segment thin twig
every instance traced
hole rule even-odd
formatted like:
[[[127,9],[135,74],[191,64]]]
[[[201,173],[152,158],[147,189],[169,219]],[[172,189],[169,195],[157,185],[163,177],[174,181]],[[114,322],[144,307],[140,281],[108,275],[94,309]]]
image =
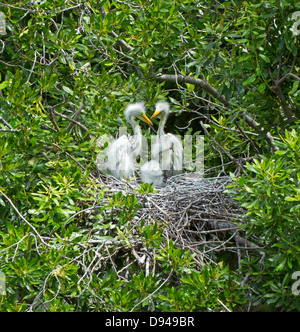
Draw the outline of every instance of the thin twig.
[[[210,84],[206,80],[187,76],[179,75],[162,75],[154,77],[155,80],[159,82],[167,82],[179,84],[186,83],[194,85],[200,87],[222,103],[228,110],[232,110],[232,106],[226,99],[224,96],[220,96],[218,90],[216,89]],[[250,115],[246,114],[240,112],[240,114],[238,114],[239,118],[244,119],[247,123],[250,126],[254,129],[259,133],[263,133],[264,130],[260,128],[260,124],[255,121]],[[273,152],[279,150],[273,143],[274,140],[269,131],[266,136],[266,140],[269,145],[272,149]]]
[[[77,125],[77,119],[78,121],[81,112],[84,106],[84,101],[82,100],[80,105],[74,116],[74,121],[71,121],[71,122],[67,128],[67,132],[70,132],[74,126],[76,123]],[[87,129],[86,131],[88,131]]]
[[[159,291],[159,289],[163,287],[169,280],[172,275],[174,270],[173,271],[173,267],[168,276],[157,289],[150,294],[145,298],[135,305],[130,311],[131,312],[133,312],[135,308],[152,296]]]
[[[50,247],[50,245],[45,242],[34,226],[29,222],[27,220],[19,211],[8,196],[2,192],[1,188],[0,190],[0,194],[2,194],[7,200],[20,217],[35,233],[38,237],[42,243],[48,247]]]

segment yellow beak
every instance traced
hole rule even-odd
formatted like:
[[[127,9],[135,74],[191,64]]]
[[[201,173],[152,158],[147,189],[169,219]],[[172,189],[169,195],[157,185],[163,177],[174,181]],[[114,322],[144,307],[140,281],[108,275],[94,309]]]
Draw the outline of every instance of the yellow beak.
[[[161,111],[155,111],[152,116],[151,119],[153,119],[157,117],[161,114]]]
[[[140,116],[141,120],[142,120],[150,125],[153,125],[152,121],[146,116],[148,115],[142,114]]]

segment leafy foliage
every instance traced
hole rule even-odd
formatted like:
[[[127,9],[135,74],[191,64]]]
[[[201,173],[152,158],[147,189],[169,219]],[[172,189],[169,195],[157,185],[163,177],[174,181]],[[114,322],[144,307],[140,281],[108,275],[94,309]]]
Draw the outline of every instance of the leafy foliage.
[[[299,38],[292,33],[292,16],[300,7],[295,1],[193,1],[189,0],[169,1],[60,0],[32,1],[3,1],[0,6],[6,17],[7,35],[1,37],[0,46],[0,270],[6,275],[7,296],[0,296],[0,311],[81,311],[128,310],[194,311],[241,310],[251,291],[242,286],[245,274],[251,274],[251,289],[255,289],[254,307],[265,300],[283,310],[299,310],[299,300],[291,294],[291,273],[299,269],[299,191],[299,137],[294,129],[299,127]],[[165,225],[149,224],[135,218],[139,208],[137,196],[153,192],[152,186],[144,185],[133,195],[107,193],[96,173],[94,162],[98,153],[105,148],[97,146],[97,139],[105,134],[115,136],[120,126],[125,126],[123,111],[127,103],[142,99],[151,107],[160,99],[169,99],[173,110],[166,130],[179,134],[206,135],[206,166],[211,175],[234,172],[238,186],[240,198],[249,211],[249,235],[255,236],[267,255],[261,269],[261,258],[251,254],[243,256],[239,274],[218,262],[207,263],[200,272],[194,265],[192,255],[162,236]],[[137,244],[148,248],[151,266],[133,253]],[[178,75],[202,80],[206,87],[177,81]],[[161,75],[173,75],[173,81],[162,80]],[[150,128],[142,127],[146,137],[150,137]],[[280,149],[271,157],[271,151],[274,146]]]
[[[260,240],[260,246],[264,247],[267,255],[263,263],[256,260],[245,261],[244,270],[251,274],[255,283],[255,288],[264,290],[259,292],[260,296],[266,298],[268,303],[287,310],[299,310],[300,301],[292,293],[292,276],[295,271],[299,271],[300,266],[299,247],[299,211],[300,207],[299,184],[300,176],[299,172],[300,160],[299,150],[300,146],[300,137],[294,129],[291,133],[287,131],[283,141],[277,144],[282,148],[274,156],[269,158],[262,156],[260,160],[255,159],[253,164],[245,166],[253,175],[247,180],[243,175],[237,182],[241,194],[237,199],[244,202],[243,206],[247,208],[249,217],[248,230],[249,234],[255,234]],[[260,272],[259,263],[263,264],[263,268]],[[263,299],[255,299],[259,302]]]

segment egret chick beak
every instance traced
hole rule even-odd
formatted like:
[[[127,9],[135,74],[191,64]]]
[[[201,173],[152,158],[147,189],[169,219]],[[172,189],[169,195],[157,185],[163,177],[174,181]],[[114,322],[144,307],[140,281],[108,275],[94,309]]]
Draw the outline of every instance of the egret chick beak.
[[[153,126],[153,124],[151,120],[146,116],[148,115],[142,114],[141,113],[140,118],[141,120],[152,126]]]
[[[162,111],[158,111],[156,110],[153,114],[151,118],[152,119],[156,118],[157,117],[161,114]]]

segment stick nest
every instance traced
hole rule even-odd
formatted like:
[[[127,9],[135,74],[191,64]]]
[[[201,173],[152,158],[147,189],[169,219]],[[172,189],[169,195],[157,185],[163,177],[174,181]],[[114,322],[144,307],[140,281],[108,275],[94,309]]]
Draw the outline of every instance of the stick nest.
[[[139,234],[136,230],[143,220],[145,225],[157,223],[162,230],[164,237],[173,241],[178,248],[189,250],[194,257],[197,266],[200,270],[206,262],[216,262],[218,255],[229,251],[234,256],[237,264],[242,251],[253,250],[260,250],[257,246],[246,238],[240,228],[245,222],[243,218],[246,212],[232,196],[224,191],[231,182],[231,177],[203,178],[194,173],[177,175],[169,179],[165,187],[150,194],[137,193],[138,183],[125,183],[110,177],[104,179],[103,183],[109,190],[106,195],[111,196],[121,191],[124,195],[135,194],[141,207],[137,210],[135,217],[130,222],[132,226],[132,234]],[[143,262],[146,256],[150,254],[148,249],[143,247],[142,242],[137,235],[131,241],[132,252],[139,263]],[[117,209],[113,213],[113,217],[118,214]]]
[[[78,283],[83,290],[76,297],[80,297],[86,290],[90,289],[96,276],[101,280],[110,271],[114,273],[119,280],[128,281],[139,271],[144,271],[145,276],[157,276],[157,272],[162,271],[165,261],[160,261],[158,254],[165,251],[166,247],[170,245],[170,241],[162,240],[156,248],[148,241],[143,232],[147,226],[157,229],[162,237],[173,242],[176,249],[183,249],[184,253],[190,254],[191,260],[197,270],[201,270],[206,263],[216,264],[222,260],[229,264],[234,263],[233,269],[238,267],[241,257],[251,250],[260,253],[260,248],[246,238],[240,227],[245,223],[244,216],[246,212],[230,194],[225,193],[226,187],[232,180],[228,177],[204,178],[198,177],[195,173],[179,175],[169,179],[165,187],[150,193],[142,193],[140,184],[136,182],[125,183],[102,174],[99,178],[92,176],[90,185],[83,189],[87,195],[91,187],[98,193],[98,199],[90,206],[81,210],[67,220],[64,226],[67,227],[75,221],[81,230],[72,237],[85,235],[83,241],[76,241],[76,257],[69,257],[69,264],[76,264],[80,267],[78,271]],[[53,275],[56,277],[62,267],[60,265],[49,273],[40,292],[28,310],[32,311],[36,309],[44,310],[52,300],[60,294],[60,286],[53,299],[45,301],[44,297],[48,288],[48,278]],[[44,250],[57,250],[57,239],[52,237],[43,238]],[[172,279],[173,267],[169,275],[160,275],[161,284],[149,297],[159,290],[166,282]],[[63,244],[59,243],[60,248],[72,245],[72,239],[66,239]],[[130,211],[134,205],[127,203],[128,198],[134,200],[135,207]],[[93,294],[93,300],[97,302],[104,301]],[[144,298],[131,309],[133,310],[145,300]],[[226,261],[223,256],[229,254],[230,262]]]

